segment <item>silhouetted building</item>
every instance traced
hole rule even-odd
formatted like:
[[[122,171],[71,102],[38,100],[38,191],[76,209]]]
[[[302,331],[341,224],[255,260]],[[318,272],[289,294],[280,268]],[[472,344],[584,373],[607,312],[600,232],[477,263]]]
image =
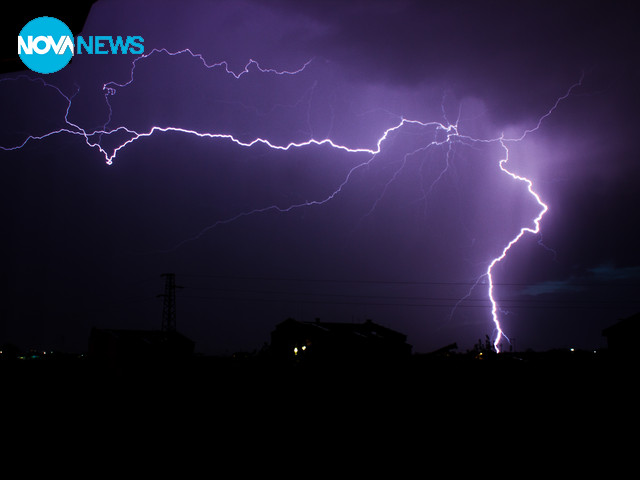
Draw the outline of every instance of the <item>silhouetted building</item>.
[[[602,334],[607,338],[607,343],[609,351],[612,355],[621,356],[638,356],[640,353],[640,346],[638,343],[640,339],[640,312],[630,317],[621,320],[617,323],[603,330]]]
[[[99,329],[94,327],[91,331],[89,342],[88,357],[93,360],[110,364],[126,362],[147,363],[162,361],[178,361],[187,359],[193,356],[195,346],[194,342],[178,332],[133,330]]]
[[[363,323],[341,323],[314,321],[316,322],[301,322],[290,318],[277,325],[271,335],[271,344],[270,348],[272,357],[279,360],[316,363],[366,361],[379,360],[397,360],[407,358],[411,355],[412,346],[406,342],[406,335],[377,324],[369,320]]]

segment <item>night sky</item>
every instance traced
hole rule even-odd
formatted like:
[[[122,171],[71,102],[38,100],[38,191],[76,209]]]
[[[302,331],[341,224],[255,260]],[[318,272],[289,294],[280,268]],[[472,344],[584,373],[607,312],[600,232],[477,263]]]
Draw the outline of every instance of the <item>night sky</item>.
[[[428,352],[456,341],[462,352],[494,332],[485,278],[476,282],[522,227],[530,227],[541,209],[524,184],[498,168],[506,153],[497,138],[524,139],[508,142],[510,171],[532,180],[534,190],[548,206],[539,235],[525,234],[493,270],[502,327],[512,343],[503,342],[503,349],[603,348],[602,329],[640,310],[640,255],[637,248],[638,202],[639,25],[628,4],[613,2],[547,2],[265,1],[97,1],[91,10],[81,35],[141,35],[148,55],[134,64],[134,55],[78,55],[61,72],[41,76],[28,70],[0,76],[0,152],[1,238],[0,343],[68,351],[86,351],[90,328],[160,329],[165,271],[177,274],[177,329],[194,340],[199,353],[222,354],[260,349],[277,323],[287,319],[361,322],[368,319],[406,334],[415,352]],[[328,139],[347,148],[375,150],[380,137],[403,118],[457,126],[458,135],[447,142],[446,132],[431,125],[406,124],[388,134],[376,155],[350,152],[324,144],[280,150],[261,143],[248,147],[226,138],[200,138],[194,133],[159,131],[114,149],[155,126],[231,136],[242,144],[261,138],[279,146]],[[307,64],[300,73],[282,75],[257,68],[294,72]],[[65,127],[67,132],[24,141]],[[116,93],[105,97],[105,83]],[[83,137],[80,132],[106,132]]]

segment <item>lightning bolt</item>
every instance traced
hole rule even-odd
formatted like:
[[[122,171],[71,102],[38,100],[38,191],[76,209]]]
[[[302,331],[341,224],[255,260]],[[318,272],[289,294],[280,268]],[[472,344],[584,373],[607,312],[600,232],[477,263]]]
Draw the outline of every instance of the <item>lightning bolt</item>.
[[[477,139],[460,133],[458,126],[460,115],[454,124],[449,123],[443,108],[444,123],[435,121],[428,122],[400,117],[396,123],[382,132],[375,143],[370,146],[352,147],[335,142],[329,137],[319,139],[311,138],[303,142],[273,143],[269,139],[258,137],[248,141],[243,141],[231,134],[199,131],[175,126],[153,126],[146,131],[140,132],[125,126],[110,127],[113,111],[110,99],[121,89],[134,83],[136,65],[151,56],[163,54],[169,56],[188,55],[200,61],[205,69],[222,68],[228,74],[237,79],[254,72],[267,75],[296,75],[304,71],[312,61],[308,61],[299,68],[291,71],[265,68],[252,58],[239,73],[232,71],[227,62],[208,63],[203,56],[187,49],[172,52],[166,49],[153,49],[149,53],[137,57],[132,61],[129,78],[122,83],[112,82],[105,83],[102,90],[108,111],[107,119],[101,127],[88,131],[69,119],[73,100],[79,91],[77,87],[73,94],[67,95],[59,88],[39,78],[34,78],[24,75],[13,78],[2,78],[0,82],[24,80],[39,83],[44,87],[52,90],[65,99],[67,105],[63,119],[64,127],[39,135],[30,135],[14,146],[0,146],[0,150],[9,151],[21,149],[29,142],[40,141],[55,135],[64,134],[81,136],[89,148],[98,150],[108,165],[112,165],[118,153],[136,141],[164,132],[176,132],[201,138],[225,140],[246,148],[263,145],[271,149],[283,151],[313,146],[325,146],[352,154],[366,155],[366,159],[351,168],[341,183],[328,195],[323,198],[294,204],[284,207],[273,205],[244,212],[216,222],[204,228],[196,235],[181,242],[165,252],[172,251],[191,241],[198,239],[207,232],[219,226],[231,223],[243,217],[273,211],[284,213],[300,208],[323,205],[336,197],[349,182],[355,172],[371,163],[382,150],[384,142],[395,132],[410,125],[434,133],[434,139],[412,152],[405,154],[400,164],[383,188],[379,198],[374,202],[371,209],[365,216],[374,211],[378,202],[405,166],[409,157],[433,148],[446,147],[445,166],[424,194],[425,198],[446,173],[454,154],[456,144],[468,145],[493,143],[501,146],[505,156],[498,162],[500,170],[515,181],[524,183],[529,193],[540,207],[538,215],[532,221],[532,225],[523,227],[504,247],[499,255],[489,261],[486,271],[479,277],[465,296],[461,298],[451,312],[451,317],[458,305],[468,298],[473,290],[481,283],[487,284],[487,293],[491,306],[491,316],[495,330],[493,345],[496,351],[500,352],[500,344],[503,338],[508,339],[500,323],[498,303],[494,294],[494,267],[508,256],[509,252],[526,233],[539,234],[541,221],[548,208],[535,191],[531,180],[508,169],[509,155],[509,144],[522,141],[529,135],[540,129],[544,120],[553,113],[561,102],[571,95],[572,91],[582,85],[582,77],[565,92],[537,122],[533,127],[525,130],[519,137],[505,139],[504,134],[497,138]],[[130,136],[109,153],[101,144],[102,137],[122,133]]]
[[[526,136],[539,130],[544,120],[554,112],[562,101],[569,97],[574,90],[582,85],[584,74],[582,74],[579,80],[568,88],[565,94],[557,99],[550,109],[538,119],[537,123],[533,128],[527,129],[519,137],[506,139],[503,134],[499,138],[492,140],[473,140],[480,142],[499,142],[504,151],[504,158],[499,161],[499,168],[506,174],[515,180],[526,184],[529,194],[533,197],[540,207],[539,214],[532,220],[533,226],[522,227],[515,237],[510,240],[498,256],[491,260],[484,274],[479,277],[466,296],[457,303],[454,309],[465,299],[469,297],[472,291],[485,277],[488,282],[488,295],[491,305],[491,315],[495,330],[493,345],[496,352],[500,353],[500,343],[503,338],[509,341],[502,328],[498,313],[499,307],[494,295],[493,268],[505,258],[511,249],[526,233],[539,234],[541,220],[549,208],[534,190],[532,181],[511,171],[506,168],[509,158],[508,142],[521,142]]]
[[[582,85],[584,73],[577,82],[571,85],[564,95],[558,98],[554,104],[544,115],[540,117],[537,123],[533,128],[525,130],[520,137],[511,139],[506,139],[501,135],[499,141],[505,153],[505,157],[499,161],[499,165],[500,169],[515,180],[526,184],[528,192],[536,201],[540,207],[539,213],[533,220],[533,227],[522,227],[516,236],[505,246],[500,255],[496,257],[490,262],[485,274],[488,279],[488,295],[492,306],[491,313],[496,333],[493,344],[496,352],[500,352],[500,343],[503,337],[508,338],[504,333],[499,320],[498,313],[498,305],[494,296],[493,269],[495,265],[504,259],[507,255],[510,249],[527,233],[538,234],[540,231],[540,224],[543,217],[548,210],[548,205],[543,202],[540,197],[533,189],[533,183],[530,179],[516,174],[506,168],[509,158],[508,142],[518,142],[523,140],[528,135],[538,130],[541,126],[543,121],[555,111],[560,103],[571,95],[572,91]]]

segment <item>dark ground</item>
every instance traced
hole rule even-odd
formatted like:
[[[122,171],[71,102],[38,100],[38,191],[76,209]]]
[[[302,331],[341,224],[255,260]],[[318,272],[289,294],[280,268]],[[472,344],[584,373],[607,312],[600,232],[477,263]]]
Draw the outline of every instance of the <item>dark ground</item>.
[[[71,398],[82,399],[81,404],[102,403],[108,398],[127,398],[132,401],[155,398],[153,408],[161,406],[163,398],[170,398],[174,405],[208,405],[249,402],[256,405],[271,403],[320,407],[352,408],[362,404],[387,405],[381,411],[402,405],[412,408],[430,405],[445,407],[449,400],[474,405],[537,401],[561,404],[603,402],[622,402],[636,396],[637,361],[612,357],[606,351],[590,352],[551,351],[542,353],[502,353],[480,361],[469,354],[452,354],[448,356],[416,354],[405,360],[310,364],[278,363],[265,356],[214,357],[198,356],[182,361],[119,362],[106,365],[79,355],[53,355],[48,359],[2,360],[0,364],[5,399],[41,403]]]
[[[9,441],[4,458],[11,459],[13,450],[33,463],[21,463],[28,471],[37,466],[52,471],[48,458],[57,463],[70,461],[83,472],[136,470],[141,476],[153,471],[194,476],[224,468],[241,476],[301,469],[334,475],[347,469],[364,476],[366,471],[387,478],[413,477],[420,468],[443,467],[456,476],[489,470],[491,459],[500,458],[500,462],[518,462],[542,474],[549,468],[597,468],[600,473],[609,474],[630,458],[637,421],[637,364],[583,352],[548,352],[544,354],[505,355],[481,361],[462,354],[441,358],[421,354],[396,364],[324,365],[320,366],[276,365],[263,359],[196,357],[184,364],[154,364],[103,368],[84,358],[68,357],[54,360],[1,362],[3,434]],[[606,456],[612,449],[619,460],[610,464]]]

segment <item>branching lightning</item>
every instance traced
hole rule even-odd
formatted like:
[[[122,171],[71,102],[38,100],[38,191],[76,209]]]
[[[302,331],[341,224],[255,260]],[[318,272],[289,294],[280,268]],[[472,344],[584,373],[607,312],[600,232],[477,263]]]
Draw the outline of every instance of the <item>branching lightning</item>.
[[[374,210],[378,201],[403,168],[410,156],[438,147],[446,147],[446,164],[427,191],[422,190],[425,198],[445,174],[454,155],[456,144],[472,145],[482,143],[499,144],[505,155],[498,163],[501,171],[515,181],[524,183],[529,193],[541,208],[529,226],[525,226],[504,246],[497,257],[490,260],[485,272],[479,277],[466,296],[460,299],[455,308],[471,295],[472,290],[482,283],[487,285],[487,293],[491,306],[491,315],[495,330],[493,345],[498,353],[502,339],[508,339],[500,324],[498,303],[494,295],[494,267],[506,257],[513,246],[527,233],[539,234],[541,221],[549,208],[535,191],[532,181],[507,169],[509,158],[509,144],[522,141],[528,135],[537,131],[544,121],[573,90],[582,84],[582,78],[568,89],[537,122],[534,127],[524,130],[520,137],[510,138],[501,137],[484,139],[467,136],[459,132],[459,116],[455,123],[450,124],[443,109],[444,123],[436,121],[427,122],[401,117],[395,124],[383,131],[373,145],[354,147],[337,143],[329,137],[320,139],[310,138],[302,142],[274,143],[268,139],[258,137],[245,142],[229,133],[200,131],[174,126],[153,126],[146,131],[139,132],[126,126],[109,127],[113,112],[110,99],[119,90],[133,84],[136,65],[153,55],[164,54],[169,56],[188,55],[199,60],[206,69],[221,68],[236,79],[253,72],[268,75],[295,75],[304,71],[312,61],[307,62],[298,69],[289,71],[264,68],[254,60],[250,60],[240,72],[233,72],[225,61],[211,64],[206,62],[203,56],[188,49],[172,52],[165,49],[155,49],[146,54],[142,55],[133,60],[128,80],[122,83],[108,82],[103,85],[103,92],[109,115],[101,128],[88,131],[69,119],[70,111],[78,89],[71,95],[64,94],[61,89],[39,78],[32,78],[24,75],[14,78],[3,78],[0,82],[23,80],[40,83],[43,87],[51,89],[64,98],[67,104],[64,116],[64,127],[39,135],[29,135],[21,142],[12,146],[0,146],[0,150],[9,151],[22,149],[29,142],[40,141],[55,135],[64,134],[80,136],[90,148],[98,150],[108,165],[112,165],[118,154],[134,142],[164,132],[176,132],[203,138],[227,141],[246,148],[263,145],[271,149],[284,151],[312,146],[325,146],[355,155],[365,155],[364,159],[349,170],[340,184],[330,194],[323,198],[290,205],[285,207],[274,205],[240,213],[232,217],[218,221],[202,229],[198,234],[179,243],[168,251],[177,249],[186,243],[197,239],[207,232],[219,226],[231,223],[243,217],[273,211],[284,213],[300,208],[322,205],[336,197],[348,183],[357,170],[371,163],[382,150],[385,142],[393,133],[409,125],[430,132],[435,130],[435,138],[414,151],[406,154],[384,187],[381,196],[372,206],[368,214]],[[125,132],[129,137],[109,153],[101,144],[103,137]]]

